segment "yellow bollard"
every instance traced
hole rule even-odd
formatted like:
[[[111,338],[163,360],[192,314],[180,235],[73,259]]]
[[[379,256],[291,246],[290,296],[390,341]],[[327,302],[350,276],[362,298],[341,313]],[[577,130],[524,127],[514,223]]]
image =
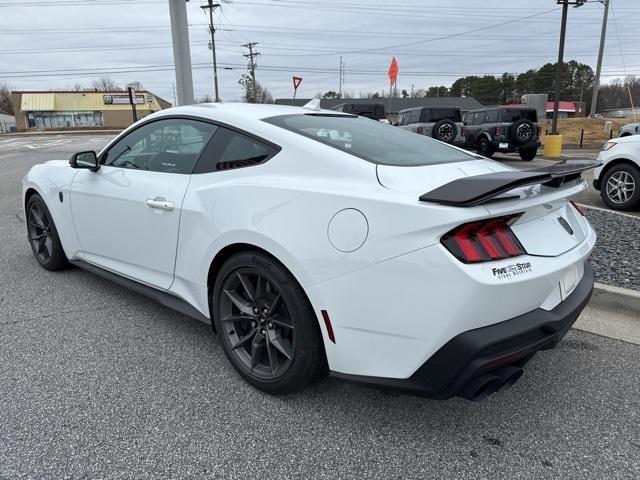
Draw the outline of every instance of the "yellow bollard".
[[[562,150],[562,143],[563,135],[546,135],[544,138],[544,157],[549,158],[560,158]]]

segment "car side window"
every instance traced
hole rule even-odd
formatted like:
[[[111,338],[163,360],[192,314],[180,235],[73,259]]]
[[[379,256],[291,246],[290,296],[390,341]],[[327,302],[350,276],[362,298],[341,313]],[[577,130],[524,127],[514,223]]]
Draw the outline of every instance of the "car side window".
[[[498,120],[499,114],[499,110],[490,110],[486,112],[485,116],[484,123],[496,123],[500,120]]]
[[[195,168],[193,173],[206,173],[256,165],[262,163],[275,155],[280,149],[275,146],[235,131],[220,126],[218,131],[213,139],[209,142]],[[326,132],[331,137],[335,132]]]
[[[217,126],[210,123],[187,119],[162,119],[142,126],[128,134],[114,144],[102,158],[102,163],[108,166],[155,171],[159,172],[189,174],[191,173],[202,151],[218,128]]]

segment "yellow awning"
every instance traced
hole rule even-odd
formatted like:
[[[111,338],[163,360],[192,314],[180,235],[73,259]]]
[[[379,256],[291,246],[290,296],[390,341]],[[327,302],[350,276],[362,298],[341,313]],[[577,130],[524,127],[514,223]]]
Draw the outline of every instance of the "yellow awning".
[[[131,110],[127,92],[55,92],[51,93],[22,93],[21,111],[98,111],[121,110]],[[148,93],[137,93],[136,109],[140,111],[156,111],[162,109],[156,98]]]
[[[55,98],[55,94],[51,93],[26,93],[22,94],[21,109],[23,111],[50,111],[54,110]]]

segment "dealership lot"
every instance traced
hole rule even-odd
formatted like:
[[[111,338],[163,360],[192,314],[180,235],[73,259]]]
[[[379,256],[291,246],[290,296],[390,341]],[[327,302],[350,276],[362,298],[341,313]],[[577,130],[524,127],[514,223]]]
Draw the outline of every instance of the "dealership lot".
[[[37,265],[27,244],[20,201],[20,180],[30,166],[50,158],[67,158],[74,151],[100,148],[111,137],[97,134],[0,138],[0,367],[0,478],[166,478],[170,477],[359,478],[638,478],[640,474],[640,385],[636,379],[640,363],[640,346],[573,330],[557,349],[539,354],[528,366],[524,377],[513,389],[501,392],[476,405],[461,399],[439,402],[374,390],[329,379],[301,393],[288,397],[270,397],[249,387],[233,372],[210,328],[77,268],[59,273],[46,272]],[[528,168],[545,162],[526,163],[508,159],[509,164]],[[580,201],[597,206],[598,195],[583,196]]]

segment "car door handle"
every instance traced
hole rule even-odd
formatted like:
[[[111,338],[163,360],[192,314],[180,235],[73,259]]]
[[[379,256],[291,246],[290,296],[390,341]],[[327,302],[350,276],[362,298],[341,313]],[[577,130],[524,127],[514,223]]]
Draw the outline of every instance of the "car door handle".
[[[146,205],[150,208],[171,211],[174,209],[174,203],[157,197],[153,199],[148,199],[145,201]]]

